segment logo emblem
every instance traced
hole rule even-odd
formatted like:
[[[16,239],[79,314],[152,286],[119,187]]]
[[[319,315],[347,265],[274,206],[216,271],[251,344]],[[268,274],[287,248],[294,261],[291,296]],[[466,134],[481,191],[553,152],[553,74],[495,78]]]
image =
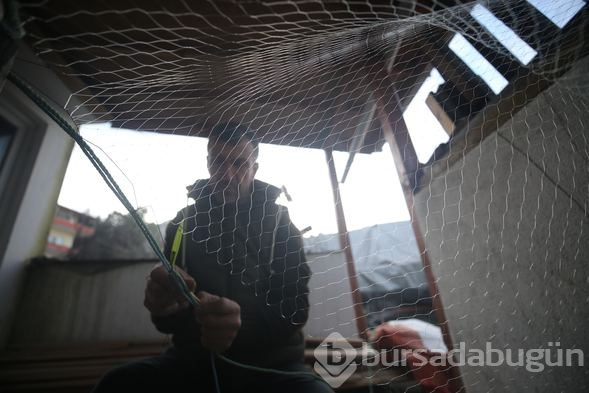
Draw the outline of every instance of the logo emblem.
[[[315,349],[314,354],[316,361],[314,364],[314,370],[333,388],[338,388],[356,371],[357,365],[354,361],[357,354],[356,350],[340,333],[333,332]]]

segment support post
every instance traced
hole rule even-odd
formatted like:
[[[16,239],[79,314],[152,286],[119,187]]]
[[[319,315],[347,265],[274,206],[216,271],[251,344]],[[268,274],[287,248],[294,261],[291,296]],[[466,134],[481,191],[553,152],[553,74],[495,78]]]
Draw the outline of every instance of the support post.
[[[432,269],[423,235],[417,219],[413,195],[413,191],[417,185],[419,166],[414,148],[405,122],[402,115],[402,108],[394,89],[389,85],[389,89],[385,89],[380,92],[389,94],[378,94],[377,103],[377,115],[380,121],[384,136],[389,145],[401,183],[417,244],[421,256],[425,274],[432,297],[433,308],[439,325],[442,331],[444,341],[449,350],[454,348],[448,324],[436,280]],[[459,370],[455,367],[450,367],[451,379],[451,387],[454,392],[460,392],[464,389]]]
[[[364,312],[362,295],[359,288],[352,250],[346,224],[340,190],[333,158],[333,154],[331,150],[325,150],[326,158],[330,176],[331,184],[336,212],[340,246],[344,252],[349,280],[352,292],[352,297],[358,333],[362,339],[367,340],[367,330],[368,328]]]

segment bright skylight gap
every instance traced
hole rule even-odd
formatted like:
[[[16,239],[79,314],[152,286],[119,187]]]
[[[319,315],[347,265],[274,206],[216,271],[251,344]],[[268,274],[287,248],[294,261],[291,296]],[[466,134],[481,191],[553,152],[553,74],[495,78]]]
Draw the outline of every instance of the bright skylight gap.
[[[499,94],[508,84],[508,81],[494,68],[492,64],[469,43],[460,33],[456,33],[449,44],[449,48],[477,75],[483,79],[495,94]]]
[[[538,53],[523,40],[511,29],[486,8],[478,4],[473,7],[470,13],[475,20],[488,31],[525,66],[533,59]]]

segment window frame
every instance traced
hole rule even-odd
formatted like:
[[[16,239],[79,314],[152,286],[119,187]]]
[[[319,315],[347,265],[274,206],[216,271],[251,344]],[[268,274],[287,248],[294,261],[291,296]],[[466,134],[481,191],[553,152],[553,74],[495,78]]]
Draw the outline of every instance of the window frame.
[[[45,135],[47,131],[48,124],[32,109],[33,103],[19,95],[16,87],[11,82],[6,82],[0,92],[0,117],[6,122],[14,127],[14,134],[0,169],[0,217],[3,217],[3,224],[0,230],[0,261],[3,260],[21,204],[23,199]]]

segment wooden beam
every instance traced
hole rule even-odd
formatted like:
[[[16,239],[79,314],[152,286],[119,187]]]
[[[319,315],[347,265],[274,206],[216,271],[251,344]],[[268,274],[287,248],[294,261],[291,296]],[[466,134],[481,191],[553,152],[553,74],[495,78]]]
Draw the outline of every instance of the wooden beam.
[[[408,129],[403,117],[403,108],[395,88],[395,78],[384,67],[374,86],[377,117],[380,121],[385,140],[388,142],[402,188],[419,252],[421,257],[427,282],[432,296],[433,309],[442,332],[445,344],[450,349],[454,348],[442,301],[427,251],[425,240],[418,221],[413,194],[419,182],[420,174],[420,167]],[[451,375],[451,390],[458,393],[464,389],[462,380],[458,369],[454,367],[450,369]]]
[[[420,171],[418,159],[406,125],[403,118],[403,107],[400,99],[394,87],[396,79],[383,70],[375,75],[378,82],[374,88],[375,91],[374,96],[376,105],[377,117],[380,121],[385,140],[391,144],[389,139],[392,135],[399,150],[398,157],[394,157],[395,160],[399,159],[399,162],[395,161],[402,185],[412,191],[414,190],[420,175]],[[387,135],[387,127],[390,134]]]
[[[453,349],[454,347],[438,286],[427,251],[427,247],[417,217],[413,195],[412,181],[408,178],[408,173],[405,162],[403,158],[408,150],[413,149],[411,141],[405,142],[405,135],[409,134],[401,114],[397,111],[390,112],[391,105],[378,100],[377,105],[377,111],[385,137],[390,147],[401,183],[410,217],[411,222],[422,261],[426,278],[432,298],[433,310],[439,325],[442,331],[444,342],[448,349]],[[458,369],[454,367],[450,369],[451,377],[451,389],[456,392],[463,390],[463,384]],[[391,118],[396,118],[395,122],[391,124]],[[395,107],[401,106],[397,103]]]
[[[425,102],[431,111],[442,127],[450,138],[453,135],[455,128],[454,122],[441,105],[437,100],[435,96],[430,93],[426,98]]]
[[[344,252],[350,285],[351,285],[353,305],[356,318],[356,324],[360,337],[367,341],[367,334],[368,328],[363,307],[363,301],[358,282],[349,236],[345,219],[344,212],[338,180],[334,162],[332,150],[325,150],[326,159],[330,175],[331,184],[336,212],[340,246]]]

